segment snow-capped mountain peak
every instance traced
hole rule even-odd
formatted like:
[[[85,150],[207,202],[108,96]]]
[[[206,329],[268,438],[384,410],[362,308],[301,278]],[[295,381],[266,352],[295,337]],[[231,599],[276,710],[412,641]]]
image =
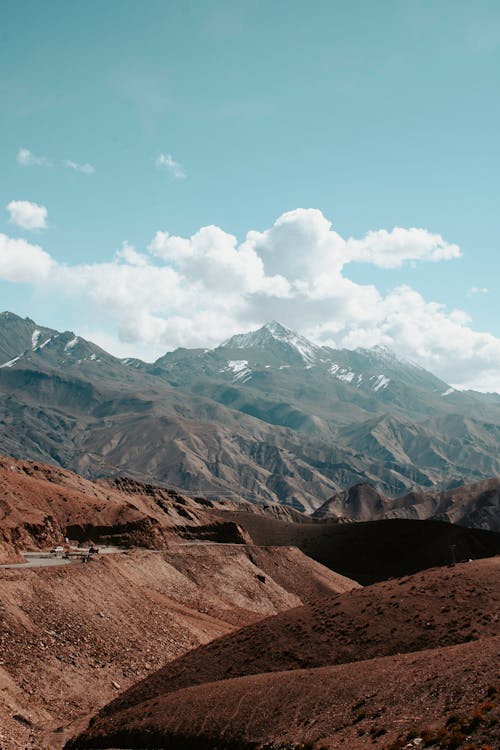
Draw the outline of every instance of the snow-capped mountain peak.
[[[271,347],[277,343],[284,345],[300,356],[300,357],[306,364],[310,364],[316,361],[321,353],[321,347],[317,346],[304,337],[276,321],[271,321],[255,331],[243,334],[236,334],[222,343],[218,348],[237,349],[265,349]]]

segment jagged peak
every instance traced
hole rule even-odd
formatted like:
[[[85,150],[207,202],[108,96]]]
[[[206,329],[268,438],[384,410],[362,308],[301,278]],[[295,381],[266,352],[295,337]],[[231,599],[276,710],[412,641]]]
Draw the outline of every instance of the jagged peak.
[[[0,313],[0,318],[6,320],[12,320],[21,321],[33,324],[35,322],[28,317],[24,318],[10,311],[5,310]]]
[[[355,349],[355,351],[365,355],[370,355],[375,356],[380,359],[387,360],[396,361],[400,359],[395,352],[391,348],[386,345],[376,345],[372,347],[359,347]]]
[[[218,348],[240,349],[261,348],[265,348],[276,342],[287,345],[291,349],[295,351],[305,362],[310,363],[315,360],[321,351],[321,347],[317,346],[301,335],[295,332],[277,321],[274,320],[267,323],[257,330],[241,334],[237,334],[224,341]]]

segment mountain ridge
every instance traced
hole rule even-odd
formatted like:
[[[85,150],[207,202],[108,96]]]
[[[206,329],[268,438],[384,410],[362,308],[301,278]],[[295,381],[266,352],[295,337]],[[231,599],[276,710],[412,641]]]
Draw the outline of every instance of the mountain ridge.
[[[61,333],[10,313],[1,313],[0,318],[0,452],[16,457],[51,462],[89,476],[126,474],[140,480],[164,482],[190,493],[239,497],[260,502],[281,502],[303,511],[313,511],[338,492],[362,481],[391,497],[415,490],[451,487],[500,475],[500,460],[497,449],[500,432],[500,399],[492,395],[452,391],[448,384],[408,360],[399,359],[387,348],[340,350],[317,346],[275,321],[254,332],[233,336],[214,349],[175,349],[150,364],[134,358],[120,359],[69,331]]]

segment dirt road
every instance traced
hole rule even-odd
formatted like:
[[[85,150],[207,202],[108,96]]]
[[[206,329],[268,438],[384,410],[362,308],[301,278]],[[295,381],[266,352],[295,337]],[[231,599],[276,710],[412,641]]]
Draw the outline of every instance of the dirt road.
[[[52,567],[77,563],[81,562],[81,556],[88,554],[88,549],[72,548],[71,551],[76,556],[69,558],[58,557],[50,554],[50,552],[23,552],[22,554],[25,559],[24,563],[12,563],[0,565],[1,569],[23,569],[45,567]],[[119,547],[106,547],[99,550],[99,554],[115,554],[122,551]]]

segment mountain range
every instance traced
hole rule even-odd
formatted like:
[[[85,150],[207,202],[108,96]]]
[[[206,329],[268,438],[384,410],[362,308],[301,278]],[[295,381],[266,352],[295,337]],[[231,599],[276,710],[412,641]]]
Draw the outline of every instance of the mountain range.
[[[409,360],[401,359],[385,347],[350,350],[319,346],[274,321],[251,333],[235,335],[214,349],[176,349],[150,364],[134,358],[119,359],[72,332],[59,332],[8,312],[0,313],[0,452],[14,457],[54,464],[89,477],[127,475],[135,479],[164,483],[194,495],[284,503],[302,511],[342,516],[334,501],[353,485],[370,485],[387,498],[423,490],[444,491],[500,475],[500,395],[457,390]]]

